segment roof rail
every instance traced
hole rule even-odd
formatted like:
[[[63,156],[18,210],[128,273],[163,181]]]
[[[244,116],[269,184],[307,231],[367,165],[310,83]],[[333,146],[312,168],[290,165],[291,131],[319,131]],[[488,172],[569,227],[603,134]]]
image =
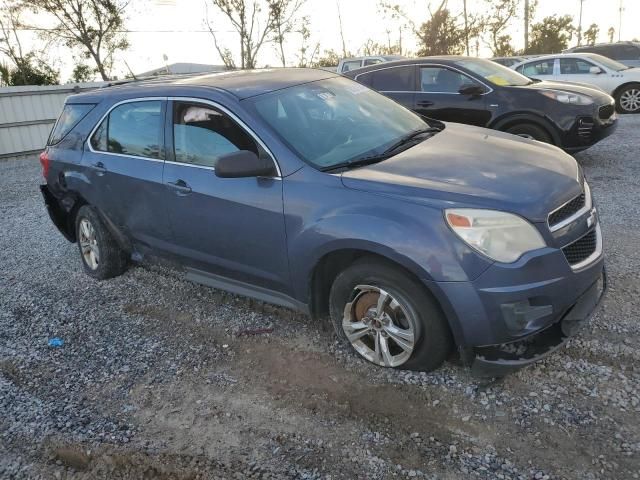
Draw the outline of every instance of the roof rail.
[[[100,88],[106,88],[126,85],[134,83],[136,84],[153,83],[160,83],[165,82],[168,80],[179,80],[185,78],[195,77],[226,72],[224,71],[213,71],[209,72],[201,72],[178,74],[174,74],[152,75],[143,77],[127,78],[120,80],[111,81]]]

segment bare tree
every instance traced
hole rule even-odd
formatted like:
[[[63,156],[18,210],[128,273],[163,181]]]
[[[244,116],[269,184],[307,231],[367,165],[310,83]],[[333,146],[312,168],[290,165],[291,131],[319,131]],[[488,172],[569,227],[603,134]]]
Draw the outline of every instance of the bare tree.
[[[310,23],[309,17],[304,16],[299,25],[297,32],[301,37],[301,42],[297,57],[297,65],[302,68],[314,65],[316,56],[319,53],[320,45],[318,41],[314,47],[310,50],[309,41],[311,37],[311,31],[309,27]]]
[[[283,67],[286,67],[286,57],[284,47],[286,36],[293,32],[298,25],[299,21],[297,17],[299,10],[307,0],[288,0],[282,1],[272,0],[268,0],[269,6],[273,20],[273,40],[277,47],[279,56]]]
[[[298,10],[305,0],[209,0],[217,11],[223,14],[239,36],[240,56],[240,68],[255,68],[260,50],[265,43],[274,40],[284,42],[284,36],[294,28],[293,19]],[[207,17],[206,24],[214,40],[214,44],[223,61],[228,68],[235,68],[238,63],[234,60],[230,49],[221,44],[216,31]],[[281,30],[277,31],[279,23]],[[282,56],[285,50],[281,50]]]
[[[26,4],[31,6],[38,12],[48,14],[58,22],[56,26],[45,31],[44,36],[63,42],[67,47],[74,48],[79,47],[83,52],[86,58],[90,58],[95,64],[96,70],[105,81],[110,79],[110,72],[113,66],[115,52],[127,49],[129,45],[126,35],[123,31],[125,18],[124,12],[129,0],[23,0]]]
[[[0,54],[5,55],[14,66],[4,65],[2,69],[3,83],[17,85],[31,85],[58,84],[58,73],[44,61],[42,52],[30,51],[24,51],[18,32],[24,25],[21,19],[25,7],[24,3],[13,0],[3,0],[0,4]]]
[[[489,12],[484,22],[485,30],[489,37],[488,44],[495,56],[505,56],[505,51],[509,51],[511,37],[504,33],[515,17],[517,19],[517,12],[519,5],[519,0],[484,0],[486,1]]]

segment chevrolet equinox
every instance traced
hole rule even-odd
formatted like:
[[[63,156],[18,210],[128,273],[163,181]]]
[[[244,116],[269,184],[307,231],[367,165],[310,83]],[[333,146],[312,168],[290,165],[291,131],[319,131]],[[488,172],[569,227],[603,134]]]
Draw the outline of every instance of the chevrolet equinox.
[[[425,119],[363,85],[320,69],[280,69],[232,72],[168,80],[139,81],[70,96],[40,158],[46,183],[41,188],[51,219],[67,239],[78,244],[84,272],[99,280],[122,274],[130,261],[153,255],[175,260],[193,281],[306,312],[314,319],[331,318],[339,338],[369,362],[380,366],[422,370],[436,369],[454,350],[477,375],[500,375],[539,359],[565,343],[593,313],[605,290],[604,261],[599,219],[587,181],[575,160],[558,148],[529,139],[482,128]]]

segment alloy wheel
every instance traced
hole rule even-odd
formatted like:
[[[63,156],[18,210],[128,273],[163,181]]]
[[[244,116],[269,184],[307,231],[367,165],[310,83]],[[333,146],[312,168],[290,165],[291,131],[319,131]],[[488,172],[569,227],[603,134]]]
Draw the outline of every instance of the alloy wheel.
[[[625,91],[620,97],[620,105],[625,111],[630,112],[635,112],[640,110],[640,89],[633,88]]]
[[[95,229],[89,220],[84,218],[80,221],[79,230],[79,241],[82,255],[85,263],[91,270],[95,270],[98,268],[100,256]]]
[[[398,367],[405,363],[412,355],[415,345],[415,331],[416,319],[412,318],[405,307],[393,296],[388,292],[378,287],[369,285],[357,285],[353,290],[350,301],[345,305],[342,327],[347,338],[356,351],[367,360],[378,365],[388,367]]]

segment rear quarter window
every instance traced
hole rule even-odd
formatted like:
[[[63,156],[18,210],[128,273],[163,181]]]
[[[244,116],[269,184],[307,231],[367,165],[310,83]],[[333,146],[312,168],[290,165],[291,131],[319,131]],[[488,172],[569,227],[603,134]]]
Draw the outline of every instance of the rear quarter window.
[[[47,145],[53,145],[58,143],[89,113],[95,106],[95,104],[68,104],[64,106],[63,110],[54,127],[48,139]]]

